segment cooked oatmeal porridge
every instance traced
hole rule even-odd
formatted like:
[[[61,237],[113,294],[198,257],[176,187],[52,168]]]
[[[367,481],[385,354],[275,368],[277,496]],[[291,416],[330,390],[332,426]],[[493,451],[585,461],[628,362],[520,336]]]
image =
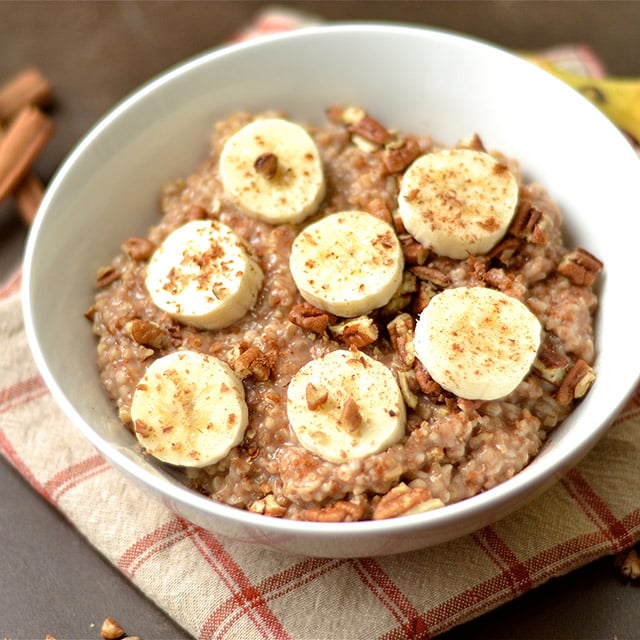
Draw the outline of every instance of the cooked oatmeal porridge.
[[[98,368],[121,421],[152,456],[184,468],[191,488],[228,505],[269,516],[316,521],[348,521],[386,518],[424,511],[463,500],[513,477],[537,455],[546,438],[571,412],[594,381],[594,315],[598,301],[592,287],[603,264],[584,249],[564,246],[561,212],[541,185],[523,181],[517,162],[485,147],[477,134],[450,149],[444,149],[430,137],[391,130],[359,108],[330,107],[323,126],[296,125],[298,130],[277,132],[292,148],[251,147],[249,161],[236,154],[253,123],[288,123],[283,114],[236,114],[214,125],[209,155],[191,176],[165,185],[161,195],[161,216],[145,237],[123,238],[122,252],[98,273],[95,302],[88,314],[98,340]],[[508,347],[507,360],[515,355],[522,372],[503,369],[496,353],[483,353],[484,360],[474,361],[474,336],[483,335],[483,323],[469,330],[470,307],[457,300],[456,308],[432,313],[433,325],[452,324],[453,346],[446,346],[420,325],[432,301],[453,288],[474,294],[473,309],[485,306],[486,291],[497,292],[490,304],[508,302],[519,314],[499,325],[494,305],[482,320]],[[197,259],[179,244],[178,230],[210,235]],[[463,200],[472,201],[479,233],[468,239],[457,212]],[[448,374],[455,364],[463,371],[455,386],[432,362],[434,353]],[[203,391],[189,388],[188,376],[201,364]],[[190,412],[201,397],[211,412],[203,421]],[[206,354],[195,366],[175,358],[187,354]],[[409,174],[423,157],[434,162],[419,174]],[[298,165],[288,167],[297,143],[302,150]],[[439,236],[442,226],[453,221],[453,235]],[[352,259],[345,272],[344,256],[330,257],[343,249]],[[439,187],[454,173],[464,181]],[[356,252],[371,228],[363,256]],[[435,210],[440,206],[440,222],[427,219]],[[262,131],[253,134],[252,144],[263,143]],[[525,327],[531,328],[532,341],[524,344]],[[424,184],[435,185],[435,195],[425,194]],[[469,335],[460,339],[454,325]]]

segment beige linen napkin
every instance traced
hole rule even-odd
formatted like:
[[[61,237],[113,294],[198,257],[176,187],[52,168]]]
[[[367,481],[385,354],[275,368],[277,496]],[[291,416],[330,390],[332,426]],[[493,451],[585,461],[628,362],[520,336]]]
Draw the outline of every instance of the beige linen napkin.
[[[197,638],[275,638],[279,640],[429,638],[527,592],[552,577],[566,573],[598,557],[619,552],[640,539],[640,475],[636,472],[640,451],[640,391],[635,394],[594,452],[545,494],[511,516],[464,538],[421,551],[374,559],[314,559],[287,555],[221,539],[175,516],[158,501],[141,492],[110,467],[65,418],[52,400],[32,361],[24,333],[17,281],[0,291],[0,343],[4,346],[0,379],[0,451],[45,499],[62,512],[90,543],[180,625]]]
[[[57,408],[36,369],[26,342],[19,297],[20,278],[18,274],[0,289],[0,343],[2,347],[0,374],[0,453],[114,565],[181,626],[199,640],[231,638],[270,638],[298,640],[349,638],[353,640],[429,638],[515,598],[555,576],[559,576],[604,555],[627,549],[640,539],[640,475],[636,472],[640,451],[640,389],[631,399],[593,452],[546,493],[507,518],[460,539],[425,550],[381,558],[317,559],[287,555],[220,538],[176,516],[158,501],[141,492],[110,467]],[[580,49],[566,49],[562,56],[584,59]],[[289,27],[296,23],[287,15]],[[251,35],[261,30],[253,25]]]

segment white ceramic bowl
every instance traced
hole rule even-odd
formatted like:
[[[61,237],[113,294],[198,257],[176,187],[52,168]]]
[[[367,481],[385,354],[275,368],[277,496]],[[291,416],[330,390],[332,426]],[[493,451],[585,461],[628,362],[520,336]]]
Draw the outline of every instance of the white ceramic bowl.
[[[633,258],[640,233],[638,202],[640,162],[619,132],[582,97],[539,69],[502,50],[474,40],[439,31],[394,25],[340,25],[307,29],[208,52],[160,75],[122,102],[88,133],[51,181],[28,241],[24,271],[24,313],[27,333],[38,366],[55,399],[78,429],[118,470],[169,504],[178,514],[220,535],[289,552],[322,556],[363,556],[402,552],[446,541],[491,523],[527,502],[576,464],[604,432],[639,377],[640,350]],[[569,243],[585,246],[606,262],[600,288],[601,307],[597,319],[597,382],[573,415],[554,433],[534,462],[511,480],[469,500],[428,513],[385,521],[332,524],[284,521],[233,509],[194,493],[136,453],[133,437],[122,427],[99,382],[95,361],[96,342],[83,312],[92,304],[94,274],[99,266],[107,263],[127,236],[144,233],[156,216],[159,188],[168,180],[191,173],[207,152],[212,122],[237,110],[278,108],[301,120],[323,121],[325,108],[332,103],[361,104],[389,125],[416,132],[428,132],[448,145],[476,131],[492,147],[519,159],[527,177],[543,182],[564,212]]]

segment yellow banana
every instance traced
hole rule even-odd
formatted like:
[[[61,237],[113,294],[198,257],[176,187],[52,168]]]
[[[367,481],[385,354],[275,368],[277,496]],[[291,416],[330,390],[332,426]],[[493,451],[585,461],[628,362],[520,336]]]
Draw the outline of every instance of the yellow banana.
[[[630,78],[610,77],[602,79],[585,76],[565,71],[555,66],[547,60],[533,56],[525,56],[528,60],[551,73],[579,92],[596,106],[622,130],[640,144],[640,79]]]

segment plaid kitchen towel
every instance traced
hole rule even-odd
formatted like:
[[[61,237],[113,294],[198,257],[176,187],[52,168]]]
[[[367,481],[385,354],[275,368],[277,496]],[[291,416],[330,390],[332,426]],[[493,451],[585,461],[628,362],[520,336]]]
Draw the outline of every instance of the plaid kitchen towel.
[[[292,556],[224,540],[180,518],[115,472],[65,418],[53,401],[35,367],[25,337],[19,298],[20,280],[19,272],[0,289],[0,339],[3,349],[0,377],[0,452],[44,498],[60,510],[90,543],[174,620],[197,639],[260,638],[303,640],[349,638],[354,640],[428,638],[482,614],[546,582],[602,556],[626,550],[640,539],[640,474],[636,473],[640,450],[640,389],[636,391],[593,452],[545,494],[505,519],[458,540],[416,552],[379,558],[323,559]],[[296,15],[270,12],[237,37],[241,38],[299,26]],[[583,71],[600,73],[598,60],[584,46],[553,49],[554,58],[583,66]]]

